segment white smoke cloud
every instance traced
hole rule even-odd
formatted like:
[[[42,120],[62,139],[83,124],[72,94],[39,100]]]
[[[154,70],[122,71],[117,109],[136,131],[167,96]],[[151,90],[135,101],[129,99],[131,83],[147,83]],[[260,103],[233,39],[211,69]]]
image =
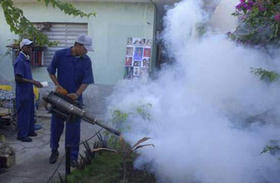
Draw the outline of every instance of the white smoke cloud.
[[[278,62],[280,56],[271,57],[257,49],[243,47],[231,41],[223,34],[213,34],[209,32],[199,39],[195,31],[198,24],[207,22],[208,16],[201,8],[203,2],[196,0],[186,0],[177,4],[173,9],[169,10],[165,18],[165,29],[163,37],[170,54],[176,61],[173,65],[165,67],[159,74],[158,79],[148,81],[143,80],[123,81],[117,85],[112,95],[109,99],[109,110],[116,108],[128,113],[135,110],[139,105],[150,103],[152,107],[147,109],[151,115],[151,120],[145,120],[135,114],[128,119],[131,129],[123,135],[128,141],[132,143],[145,136],[152,137],[151,143],[155,144],[155,148],[146,148],[141,150],[141,155],[135,164],[138,168],[146,163],[150,163],[150,169],[156,176],[159,182],[184,183],[182,182],[199,183],[280,183],[279,162],[273,155],[260,153],[269,140],[279,138],[279,106],[280,91],[279,82],[269,84],[259,80],[255,75],[251,73],[251,69],[260,67],[280,71]]]

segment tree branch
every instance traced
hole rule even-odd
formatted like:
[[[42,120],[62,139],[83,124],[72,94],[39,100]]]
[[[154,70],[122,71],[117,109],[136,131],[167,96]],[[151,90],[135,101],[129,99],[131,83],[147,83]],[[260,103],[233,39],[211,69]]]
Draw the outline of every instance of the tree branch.
[[[15,7],[13,1],[11,0],[0,0],[0,3],[2,7],[7,24],[10,26],[11,33],[12,32],[23,37],[28,38],[34,41],[35,45],[40,46],[52,46],[58,43],[53,42],[49,41],[47,36],[35,28],[33,24],[23,15],[23,11],[19,8]],[[40,2],[44,1],[46,6],[50,4],[55,8],[57,8],[64,12],[65,14],[70,15],[84,17],[96,16],[94,12],[89,13],[85,13],[75,8],[72,4],[60,1],[61,0],[38,0],[36,1]]]

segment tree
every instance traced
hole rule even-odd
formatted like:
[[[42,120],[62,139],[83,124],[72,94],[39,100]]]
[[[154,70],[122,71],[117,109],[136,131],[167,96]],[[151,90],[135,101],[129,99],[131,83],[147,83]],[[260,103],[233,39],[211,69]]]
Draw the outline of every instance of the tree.
[[[265,47],[265,46],[272,45],[280,48],[280,30],[279,32],[280,24],[280,0],[240,0],[239,4],[236,7],[236,12],[232,15],[238,16],[239,20],[239,24],[236,30],[229,35],[234,39],[244,44],[249,45],[257,45]]]
[[[268,52],[270,47],[279,48],[280,46],[280,0],[241,0],[236,6],[236,11],[232,14],[238,17],[239,21],[238,25],[236,29],[233,33],[228,33],[229,37],[237,42],[247,46],[257,46],[262,48]],[[268,82],[273,82],[279,80],[280,74],[273,71],[262,69],[264,68],[252,68],[252,73],[253,73],[260,77],[261,80]]]
[[[51,46],[56,43],[54,43],[49,41],[47,36],[45,35],[34,27],[32,23],[24,16],[23,11],[19,8],[15,7],[13,1],[11,0],[0,0],[0,3],[4,13],[5,18],[7,23],[10,27],[11,32],[15,33],[15,34],[19,35],[32,39],[36,45],[43,46]],[[50,4],[51,5],[55,8],[57,8],[64,12],[65,14],[70,15],[84,17],[96,16],[94,12],[86,13],[82,11],[75,8],[71,3],[63,2],[60,0],[37,0],[38,2],[45,3],[45,4],[47,8]]]

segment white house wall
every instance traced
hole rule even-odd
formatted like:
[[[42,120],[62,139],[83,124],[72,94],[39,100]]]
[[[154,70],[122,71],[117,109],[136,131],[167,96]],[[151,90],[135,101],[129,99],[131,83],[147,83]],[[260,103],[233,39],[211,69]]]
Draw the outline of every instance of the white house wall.
[[[23,9],[25,16],[33,22],[61,22],[88,23],[88,34],[93,37],[94,47],[95,52],[88,54],[93,62],[93,70],[96,83],[101,84],[114,84],[118,81],[123,78],[124,72],[124,61],[126,50],[126,42],[128,37],[141,37],[150,39],[154,39],[154,25],[155,9],[153,3],[112,3],[94,2],[90,3],[83,2],[79,3],[74,3],[75,7],[87,12],[93,11],[96,12],[96,17],[86,18],[82,18],[65,15],[64,13],[51,7],[46,8],[42,3],[16,3],[17,6]],[[18,37],[10,32],[9,27],[6,23],[2,9],[0,9],[0,55],[0,74],[7,79],[13,80],[13,73],[11,56],[3,56],[7,49],[6,45],[12,43],[12,39]],[[41,80],[49,80],[45,67],[40,67],[33,70],[33,78]]]

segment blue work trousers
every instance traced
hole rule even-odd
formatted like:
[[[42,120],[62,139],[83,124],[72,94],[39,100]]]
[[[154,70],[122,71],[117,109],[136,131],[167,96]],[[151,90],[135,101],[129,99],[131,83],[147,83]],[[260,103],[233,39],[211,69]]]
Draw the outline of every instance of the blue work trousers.
[[[22,101],[18,103],[17,104],[16,108],[17,114],[17,121],[18,135],[17,133],[18,138],[25,137],[27,137],[29,134],[34,133],[34,100],[32,97],[31,99]]]
[[[71,160],[78,160],[79,151],[80,135],[80,125],[81,119],[78,119],[74,121],[66,121],[65,143],[65,146],[69,146],[71,149]],[[55,115],[52,115],[51,124],[51,133],[50,146],[52,150],[53,151],[57,150],[59,146],[59,141],[61,136],[63,132],[65,120]]]

